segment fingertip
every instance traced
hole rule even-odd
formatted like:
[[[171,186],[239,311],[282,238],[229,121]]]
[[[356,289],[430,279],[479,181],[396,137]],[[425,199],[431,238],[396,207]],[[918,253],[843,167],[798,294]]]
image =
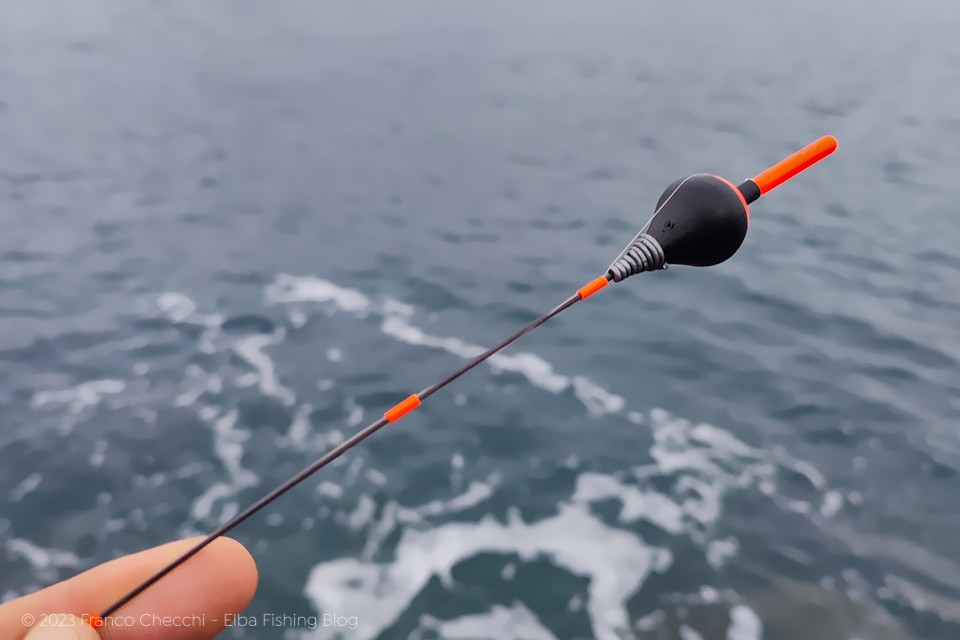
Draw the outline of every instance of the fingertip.
[[[247,606],[254,596],[258,585],[259,577],[258,569],[255,560],[247,548],[235,539],[227,537],[222,537],[210,545],[217,548],[217,553],[222,554],[221,562],[226,566],[232,567],[232,573],[231,577],[234,582],[235,594],[238,602],[242,602],[241,609]]]
[[[238,614],[250,603],[256,590],[258,575],[254,560],[246,548],[234,539],[218,538],[118,611],[107,620],[101,635],[105,640],[198,640],[212,637],[228,625],[229,616]],[[138,579],[133,586],[195,546],[203,539],[188,539],[144,552],[151,568],[141,565]]]
[[[40,617],[40,622],[31,628],[23,640],[101,640],[99,635],[89,624],[79,617],[71,614],[52,614]]]
[[[258,577],[256,564],[247,549],[235,539],[219,538],[105,620],[102,628],[95,630],[88,626],[77,631],[79,640],[197,640],[211,638],[228,625],[228,614],[237,614],[247,607],[256,592]],[[65,611],[76,613],[102,611],[202,541],[198,537],[167,544],[113,560],[56,585],[0,606],[0,638],[6,638],[3,632],[15,627],[20,633],[46,633],[42,627],[34,628],[27,621]],[[31,635],[30,640],[60,638],[74,640],[73,628],[49,631],[61,636]]]

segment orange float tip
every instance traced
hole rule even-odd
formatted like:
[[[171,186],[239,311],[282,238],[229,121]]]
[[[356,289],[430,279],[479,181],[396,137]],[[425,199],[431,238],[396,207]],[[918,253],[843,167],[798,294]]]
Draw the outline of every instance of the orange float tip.
[[[104,622],[103,618],[99,615],[95,613],[85,615],[84,618],[85,622],[91,627],[95,629],[98,629],[104,626]]]
[[[810,167],[831,154],[838,148],[838,140],[830,134],[819,139],[762,172],[739,187],[748,202],[752,202],[763,195]]]

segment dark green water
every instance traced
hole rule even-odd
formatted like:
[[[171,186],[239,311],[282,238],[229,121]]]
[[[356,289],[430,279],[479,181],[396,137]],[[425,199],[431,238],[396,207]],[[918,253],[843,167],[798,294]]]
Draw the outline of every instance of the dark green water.
[[[960,431],[960,185],[960,7],[952,2],[486,2],[256,3],[0,2],[0,595],[14,597],[118,555],[215,526],[382,411],[555,304],[604,269],[674,178],[704,170],[741,180],[826,132],[841,139],[839,154],[755,205],[748,239],[735,259],[711,270],[676,268],[614,287],[543,327],[238,530],[258,560],[262,582],[249,614],[357,616],[357,627],[232,629],[231,637],[597,639],[957,638],[960,634]]]

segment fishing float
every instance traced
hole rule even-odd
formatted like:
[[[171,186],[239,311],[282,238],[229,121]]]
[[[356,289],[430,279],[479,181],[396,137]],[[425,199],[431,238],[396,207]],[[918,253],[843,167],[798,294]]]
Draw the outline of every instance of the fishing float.
[[[209,534],[200,542],[99,613],[83,617],[94,627],[103,626],[105,620],[213,542],[226,534],[382,428],[398,421],[419,407],[425,400],[528,333],[577,303],[592,296],[612,283],[618,283],[635,274],[666,269],[670,265],[708,267],[722,263],[734,255],[743,243],[750,221],[749,205],[834,152],[838,143],[834,136],[824,136],[748,180],[737,185],[719,176],[706,173],[694,174],[671,183],[659,198],[653,215],[610,265],[604,274],[584,285],[560,304],[531,322],[505,340],[472,359],[452,374],[397,403],[379,418],[332,449]]]

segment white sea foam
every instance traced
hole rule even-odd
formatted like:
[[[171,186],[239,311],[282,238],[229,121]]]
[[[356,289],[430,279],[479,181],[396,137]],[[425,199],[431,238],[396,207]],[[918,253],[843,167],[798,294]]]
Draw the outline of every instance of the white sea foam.
[[[294,309],[289,312],[288,318],[291,324],[295,328],[301,328],[306,324],[308,317],[306,313],[299,309]]]
[[[98,439],[91,454],[89,459],[90,465],[94,468],[100,468],[104,464],[106,457],[106,452],[108,448],[108,442],[103,439]]]
[[[191,514],[194,519],[199,520],[204,520],[210,518],[214,504],[219,500],[233,495],[233,489],[231,485],[223,482],[215,482],[208,487],[203,493],[194,500],[191,509]]]
[[[727,631],[727,640],[762,640],[762,624],[760,619],[754,611],[745,605],[735,605],[730,612],[731,623]]]
[[[475,357],[483,353],[484,348],[477,345],[472,345],[456,337],[437,337],[427,333],[409,323],[407,318],[399,316],[387,316],[381,326],[381,330],[387,335],[407,344],[418,346],[423,346],[440,349],[456,356],[466,359]]]
[[[499,484],[499,476],[493,475],[485,482],[475,481],[471,483],[465,492],[448,500],[434,500],[410,511],[423,516],[431,516],[462,511],[478,505],[492,496],[494,488]]]
[[[766,452],[747,445],[733,435],[713,425],[693,423],[673,416],[660,408],[650,411],[650,424],[655,440],[650,452],[655,461],[658,473],[677,478],[674,492],[685,514],[701,524],[701,532],[720,517],[723,495],[730,490],[752,486],[775,488],[777,469]],[[700,538],[699,532],[691,532],[691,537]],[[642,475],[648,475],[651,470],[643,468]]]
[[[649,546],[633,534],[608,527],[580,506],[563,504],[555,516],[535,522],[525,523],[515,511],[505,524],[488,516],[477,522],[456,522],[425,530],[405,529],[397,545],[392,564],[379,564],[354,558],[345,558],[317,565],[311,572],[305,591],[317,610],[362,617],[365,625],[350,633],[350,638],[374,638],[391,625],[417,593],[435,576],[449,585],[452,568],[464,560],[482,553],[515,554],[525,561],[543,556],[572,574],[589,578],[587,609],[593,626],[594,635],[601,640],[614,639],[630,628],[625,602],[640,587],[651,572],[666,570],[672,559],[669,551]],[[318,630],[316,637],[331,637],[326,630]]]
[[[628,486],[612,476],[588,472],[578,476],[575,491],[572,498],[574,502],[593,502],[613,498],[618,499],[622,505],[619,517],[621,522],[630,523],[641,519],[649,521],[669,533],[678,534],[683,531],[684,510],[667,496],[656,492],[643,490],[633,486]]]
[[[194,404],[205,391],[204,387],[196,387],[196,386],[179,394],[174,400],[174,406],[181,407],[185,407]]]
[[[212,517],[212,510],[217,501],[233,496],[240,490],[254,486],[260,481],[256,474],[242,466],[242,459],[244,451],[243,445],[250,437],[250,433],[237,427],[238,413],[234,408],[218,418],[212,424],[214,437],[213,448],[214,454],[227,472],[228,482],[215,482],[203,493],[194,500],[191,509],[191,514],[195,520],[204,520]],[[236,511],[236,505],[226,504],[218,519],[223,521]]]
[[[9,552],[24,559],[32,565],[36,570],[41,571],[52,568],[69,568],[74,569],[79,567],[81,562],[78,556],[72,552],[58,549],[40,547],[29,541],[22,539],[15,538],[7,541],[6,545]]]
[[[686,625],[680,625],[678,630],[681,640],[703,640],[703,636],[701,634],[691,627]]]
[[[459,512],[480,504],[491,496],[494,488],[499,482],[499,478],[495,473],[484,482],[474,481],[466,491],[447,500],[434,500],[418,507],[406,508],[393,501],[387,501],[378,519],[369,519],[368,540],[360,556],[368,560],[378,551],[383,540],[400,524],[424,523],[426,518]]]
[[[214,422],[214,452],[224,465],[235,485],[240,488],[255,485],[258,481],[256,474],[242,467],[241,460],[243,453],[242,443],[246,441],[250,435],[247,431],[237,428],[238,410],[232,409]]]
[[[195,365],[189,365],[186,370],[187,376],[190,381],[189,386],[174,399],[174,405],[180,407],[185,407],[194,405],[205,393],[217,394],[221,393],[223,388],[223,382],[221,377],[216,374],[209,374],[199,367]],[[256,383],[257,379],[256,376],[250,386]]]
[[[590,413],[597,416],[621,412],[625,405],[624,398],[609,392],[587,378],[582,376],[574,376],[571,380],[575,395],[586,407]]]
[[[931,612],[937,615],[943,620],[960,623],[960,603],[953,599],[939,594],[922,587],[904,578],[892,575],[887,575],[884,580],[887,591],[919,612]]]
[[[28,475],[15,487],[9,492],[9,498],[11,502],[18,502],[36,489],[40,484],[42,480],[42,475],[36,472]]]
[[[313,428],[310,421],[310,415],[313,409],[312,405],[304,403],[298,408],[291,423],[286,435],[286,440],[294,445],[301,448],[306,444],[307,438]]]
[[[260,391],[266,395],[277,398],[284,404],[289,406],[295,403],[295,397],[292,391],[281,384],[277,376],[274,362],[264,351],[265,347],[277,344],[284,338],[284,329],[279,329],[272,334],[256,334],[245,336],[236,340],[231,348],[252,367],[256,370]]]
[[[169,319],[176,322],[180,322],[187,319],[195,312],[197,307],[195,302],[187,296],[181,293],[175,292],[166,292],[157,297],[157,304],[159,307]]]
[[[375,469],[368,469],[365,475],[370,482],[375,485],[380,486],[384,486],[387,481],[386,475],[379,471]]]
[[[423,617],[418,628],[411,637],[411,640],[421,640],[424,631],[428,631],[445,640],[556,640],[555,636],[546,629],[532,612],[520,603],[515,603],[508,607],[494,605],[488,612],[463,616],[450,620],[444,621],[428,616]]]
[[[343,490],[341,486],[328,480],[324,480],[318,484],[316,489],[319,494],[334,498],[340,498],[343,494]]]
[[[407,304],[388,298],[377,304],[360,291],[343,287],[317,277],[280,274],[264,291],[265,299],[272,304],[314,302],[330,304],[337,311],[363,316],[373,312],[383,317],[380,328],[384,334],[406,344],[442,350],[459,358],[470,359],[484,352],[485,348],[455,337],[442,337],[429,334],[410,322],[415,310]],[[525,352],[497,353],[486,362],[496,372],[512,372],[522,376],[535,386],[553,394],[559,394],[570,390],[592,415],[599,416],[619,412],[624,408],[625,402],[623,398],[608,391],[584,376],[568,376],[556,372],[552,364],[536,354]],[[336,356],[341,355],[335,347],[330,347]]]
[[[727,491],[776,481],[776,468],[767,452],[753,447],[713,425],[694,424],[659,409],[640,419],[650,426],[655,440],[651,450],[655,463],[618,474],[580,473],[569,501],[560,505],[557,514],[540,521],[524,522],[515,511],[505,524],[488,516],[477,522],[448,522],[430,527],[437,516],[477,505],[491,498],[498,480],[471,484],[465,492],[448,500],[437,500],[418,507],[404,507],[388,502],[378,519],[364,519],[371,537],[359,558],[344,558],[316,565],[304,590],[319,611],[364,611],[368,625],[347,635],[351,639],[376,637],[393,623],[433,576],[449,585],[454,566],[481,553],[514,554],[523,562],[537,557],[546,558],[559,568],[591,580],[583,605],[593,626],[593,636],[601,639],[631,637],[629,628],[658,624],[662,617],[656,613],[631,626],[625,605],[651,572],[665,570],[673,560],[668,550],[653,548],[633,533],[604,523],[592,513],[592,504],[612,499],[620,502],[619,523],[627,525],[643,519],[674,535],[685,535],[702,547],[707,562],[718,570],[738,552],[739,544],[735,538],[713,539],[707,533],[722,513],[722,498]],[[739,605],[732,609],[728,640],[761,640],[762,626],[754,611]],[[375,551],[398,528],[400,535],[386,562],[374,562]],[[667,496],[649,488],[650,478],[656,476],[673,479],[672,490]],[[514,578],[514,563],[501,576],[505,581]],[[457,453],[451,465],[462,468],[463,456]],[[720,594],[709,590],[702,593],[716,600]],[[380,606],[373,618],[368,615],[376,602]],[[329,637],[319,630],[317,637]]]
[[[370,299],[362,293],[356,290],[339,286],[329,281],[313,277],[302,277],[285,274],[279,274],[273,283],[267,286],[265,293],[268,300],[275,303],[305,302],[309,301],[318,302],[333,303],[338,309],[348,312],[355,312],[366,311],[370,306]]]
[[[626,403],[623,398],[604,389],[584,376],[568,376],[557,373],[552,364],[535,354],[526,352],[499,353],[489,358],[488,363],[495,371],[518,373],[535,386],[553,394],[560,394],[570,389],[592,415],[598,416],[620,412]],[[465,359],[474,358],[486,349],[478,345],[471,344],[455,337],[439,337],[428,334],[410,323],[406,317],[385,317],[380,328],[385,334],[407,344],[435,348]]]
[[[785,502],[786,507],[791,511],[797,513],[806,515],[811,513],[811,506],[807,501],[787,499]]]
[[[359,474],[364,463],[364,459],[356,457],[349,462],[349,466],[344,476],[343,481],[345,485],[350,486],[354,484],[359,476]]]
[[[256,373],[252,372],[247,372],[236,377],[233,382],[234,386],[241,388],[252,387],[258,383],[258,377]]]
[[[734,537],[720,540],[714,540],[709,543],[707,548],[706,557],[709,564],[716,570],[720,570],[726,562],[736,554],[739,549],[739,543]]]
[[[699,595],[702,601],[706,603],[715,603],[720,601],[720,593],[715,588],[705,585],[700,588]]]
[[[345,405],[345,409],[347,413],[344,423],[347,428],[356,428],[362,423],[364,414],[363,408],[352,398],[347,398]]]
[[[656,610],[636,620],[635,626],[638,630],[644,632],[653,630],[662,625],[666,618],[666,614],[660,610]]]
[[[688,475],[683,475],[677,483],[677,491],[688,496],[682,503],[683,511],[701,524],[710,525],[718,520],[721,510],[721,499],[724,488],[711,481],[704,481]]]
[[[388,298],[383,301],[383,312],[387,315],[406,317],[410,317],[414,315],[415,311],[414,307],[407,304],[391,298]]]
[[[807,462],[793,458],[780,447],[774,447],[774,460],[785,467],[792,470],[806,478],[814,488],[823,491],[827,489],[827,483],[825,478],[817,469]]]
[[[375,503],[369,495],[362,495],[354,511],[346,515],[345,520],[347,526],[352,530],[357,531],[370,524],[374,518],[376,507]]]
[[[34,407],[56,406],[65,405],[70,413],[78,413],[87,408],[97,406],[104,396],[122,393],[126,387],[126,382],[116,379],[102,379],[82,383],[70,388],[62,390],[37,392],[33,397],[32,402]]]
[[[288,406],[294,405],[296,398],[292,391],[281,383],[276,372],[276,365],[266,352],[265,348],[281,343],[286,335],[282,327],[269,334],[255,333],[234,338],[224,335],[222,328],[224,317],[220,314],[200,314],[195,302],[183,293],[167,292],[158,296],[157,305],[168,319],[175,322],[189,321],[205,328],[199,340],[199,349],[205,353],[215,353],[225,347],[230,349],[254,370],[234,377],[232,383],[239,388],[257,385],[263,394],[276,398]],[[189,365],[186,372],[189,378],[205,377],[200,384],[194,385],[179,394],[175,400],[176,406],[193,406],[204,393],[220,394],[223,389],[223,379],[217,374],[208,375],[196,365]]]
[[[842,494],[835,490],[829,490],[824,494],[824,498],[820,510],[821,515],[828,518],[832,517],[838,513],[842,507],[844,502]]]

